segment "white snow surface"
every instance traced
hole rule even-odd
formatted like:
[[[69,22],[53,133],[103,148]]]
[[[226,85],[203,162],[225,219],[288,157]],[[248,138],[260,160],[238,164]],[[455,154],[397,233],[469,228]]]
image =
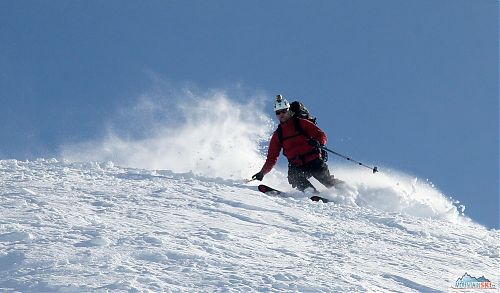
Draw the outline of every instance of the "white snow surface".
[[[285,198],[258,193],[255,183],[245,184],[240,180],[197,175],[190,172],[119,167],[110,162],[72,162],[53,159],[40,159],[33,161],[0,160],[0,292],[447,292],[458,278],[467,273],[477,277],[484,276],[499,286],[499,247],[500,231],[487,229],[469,220],[458,211],[453,202],[442,195],[430,184],[403,174],[382,174],[362,176],[359,169],[343,167],[337,169],[338,176],[347,182],[343,187],[323,192],[333,203],[312,202],[303,194],[292,192]],[[281,173],[276,172],[265,179],[269,183],[277,183]]]
[[[331,172],[346,183],[329,190],[312,180],[331,203],[312,202],[304,194],[290,190],[285,171],[280,165],[264,178],[263,183],[288,192],[288,197],[268,196],[257,191],[256,182],[244,184],[242,180],[259,171],[264,162],[265,147],[274,128],[272,120],[257,106],[270,95],[255,96],[232,94],[218,90],[197,93],[189,87],[176,90],[167,85],[165,90],[143,94],[135,107],[122,109],[108,121],[106,136],[94,140],[61,146],[60,159],[39,159],[35,161],[0,160],[0,292],[432,292],[449,291],[456,280],[466,273],[476,277],[485,276],[498,286],[500,232],[478,225],[464,215],[464,206],[444,195],[431,182],[382,166],[377,174],[353,164],[343,166],[335,156],[328,162]],[[335,146],[336,137],[332,136],[328,144]]]

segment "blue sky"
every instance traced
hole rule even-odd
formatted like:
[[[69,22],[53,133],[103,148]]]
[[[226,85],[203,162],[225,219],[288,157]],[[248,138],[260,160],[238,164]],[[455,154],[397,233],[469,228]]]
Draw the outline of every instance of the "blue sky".
[[[88,140],[102,135],[110,112],[128,103],[152,86],[151,73],[174,82],[187,82],[206,89],[232,87],[236,85],[273,95],[279,93],[292,98],[300,98],[314,113],[330,139],[330,147],[364,162],[400,170],[431,181],[444,193],[466,205],[466,215],[489,227],[499,227],[499,8],[496,0],[418,0],[238,1],[0,1],[0,159],[28,159],[57,156],[61,144]],[[268,110],[272,114],[271,101]]]

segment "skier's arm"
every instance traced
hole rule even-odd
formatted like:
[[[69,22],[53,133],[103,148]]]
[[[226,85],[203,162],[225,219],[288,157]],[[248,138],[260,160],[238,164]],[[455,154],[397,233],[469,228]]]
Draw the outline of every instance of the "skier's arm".
[[[266,161],[261,170],[262,171],[264,175],[270,172],[275,165],[279,157],[281,149],[282,149],[281,145],[279,142],[278,136],[276,132],[275,132],[272,137],[269,145],[267,157]]]

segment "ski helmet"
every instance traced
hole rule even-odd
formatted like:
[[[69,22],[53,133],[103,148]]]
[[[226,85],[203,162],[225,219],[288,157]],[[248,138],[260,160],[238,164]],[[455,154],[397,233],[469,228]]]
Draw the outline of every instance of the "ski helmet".
[[[277,95],[276,97],[276,101],[274,106],[274,110],[276,111],[285,109],[289,109],[290,107],[290,106],[289,102],[285,99],[284,99],[282,95]]]

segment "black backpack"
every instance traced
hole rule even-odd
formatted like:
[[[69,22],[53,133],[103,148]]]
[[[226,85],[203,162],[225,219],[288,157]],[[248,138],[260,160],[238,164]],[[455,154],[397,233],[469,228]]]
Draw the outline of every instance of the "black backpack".
[[[293,117],[295,118],[299,118],[306,119],[316,124],[316,118],[310,115],[310,113],[306,107],[300,102],[299,101],[295,101],[290,104],[290,106],[289,110],[293,112]]]
[[[308,120],[317,125],[316,118],[312,116],[308,110],[304,105],[304,104],[298,101],[293,101],[290,105],[289,111],[294,112],[292,117],[295,128],[298,134],[285,138],[283,136],[283,131],[280,124],[276,130],[280,144],[283,146],[283,140],[291,138],[300,135],[307,136],[302,128],[300,124],[300,119],[304,119]],[[322,149],[318,149],[324,162],[328,161],[328,153]],[[284,148],[282,153],[286,156]]]

